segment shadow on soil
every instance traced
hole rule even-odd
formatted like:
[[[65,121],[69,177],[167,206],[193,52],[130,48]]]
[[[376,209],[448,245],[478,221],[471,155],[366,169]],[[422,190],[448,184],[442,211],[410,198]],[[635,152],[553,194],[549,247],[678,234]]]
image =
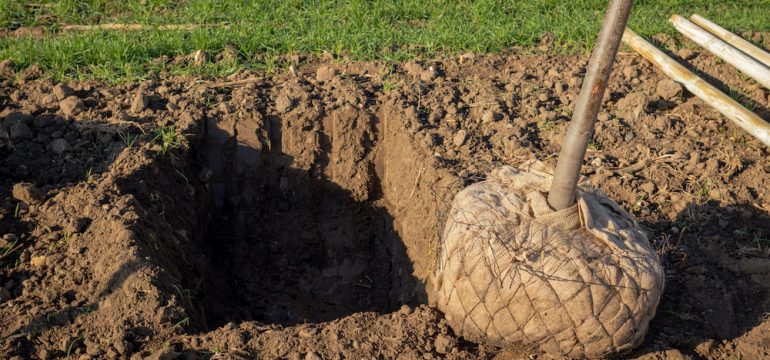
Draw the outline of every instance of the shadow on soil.
[[[350,192],[328,179],[320,169],[328,163],[328,153],[320,154],[320,167],[297,168],[294,159],[281,151],[281,119],[270,118],[270,150],[261,151],[236,139],[238,135],[229,135],[214,127],[207,127],[206,140],[215,139],[213,145],[207,142],[201,155],[212,168],[204,244],[211,270],[206,277],[201,296],[205,311],[205,328],[213,328],[229,322],[256,321],[287,326],[300,323],[329,321],[362,311],[388,312],[397,309],[406,301],[413,299],[408,290],[425,287],[412,277],[412,267],[403,244],[394,227],[394,218],[386,209],[374,204],[381,194],[379,181],[375,179],[369,200],[363,201],[354,199]],[[331,146],[328,138],[321,134],[323,151],[328,152]],[[227,143],[217,140],[231,136]]]
[[[666,270],[666,287],[655,317],[652,321],[644,344],[633,354],[637,355],[674,348],[695,358],[703,358],[695,348],[704,343],[740,337],[763,321],[770,308],[770,274],[741,265],[747,260],[754,257],[766,260],[770,250],[770,217],[768,213],[749,204],[721,206],[717,202],[710,201],[704,204],[691,204],[679,213],[675,221],[642,222],[659,254]]]

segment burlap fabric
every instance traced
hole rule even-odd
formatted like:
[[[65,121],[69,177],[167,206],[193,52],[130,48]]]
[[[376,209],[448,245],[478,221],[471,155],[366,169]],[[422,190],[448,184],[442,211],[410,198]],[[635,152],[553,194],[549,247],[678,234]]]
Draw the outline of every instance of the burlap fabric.
[[[454,197],[442,238],[436,274],[437,305],[455,332],[469,340],[503,346],[518,344],[535,346],[550,354],[574,357],[601,357],[626,351],[640,344],[657,307],[664,284],[664,273],[658,257],[634,219],[614,202],[596,191],[579,190],[575,207],[555,212],[547,204],[546,196],[551,180],[550,175],[531,169],[524,171],[505,166],[492,173],[488,180],[466,187]]]

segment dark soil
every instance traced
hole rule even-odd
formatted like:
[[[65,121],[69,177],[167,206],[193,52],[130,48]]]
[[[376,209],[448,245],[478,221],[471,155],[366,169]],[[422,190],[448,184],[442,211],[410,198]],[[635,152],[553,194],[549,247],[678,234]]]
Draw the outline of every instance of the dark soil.
[[[511,56],[472,57],[467,54],[458,59],[398,64],[287,59],[299,71],[276,74],[240,73],[228,79],[171,78],[117,86],[88,82],[65,85],[38,78],[32,72],[5,79],[0,89],[0,352],[3,358],[286,358],[290,359],[395,358],[527,358],[543,356],[523,348],[501,349],[456,338],[432,303],[437,240],[450,199],[462,187],[481,180],[492,168],[538,159],[553,167],[584,72],[585,57]],[[767,149],[637,56],[620,53],[584,168],[585,178],[638,217],[662,259],[667,273],[667,287],[644,344],[629,356],[636,358],[760,358],[768,356],[770,265],[770,163]],[[709,55],[693,53],[690,63],[720,87],[740,89],[743,102],[770,120],[768,92]]]

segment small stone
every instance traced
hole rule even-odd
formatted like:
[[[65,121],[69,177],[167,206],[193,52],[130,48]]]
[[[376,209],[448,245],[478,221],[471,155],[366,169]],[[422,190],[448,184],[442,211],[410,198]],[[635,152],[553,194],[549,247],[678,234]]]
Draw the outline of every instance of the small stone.
[[[538,96],[538,100],[542,102],[545,102],[549,100],[549,96],[545,93],[540,93]]]
[[[42,360],[46,360],[51,359],[51,355],[49,351],[45,349],[40,349],[37,354],[38,358]]]
[[[649,194],[653,193],[654,189],[655,191],[655,186],[652,182],[648,182],[641,185],[641,189],[645,192]]]
[[[2,239],[5,241],[9,243],[12,243],[18,241],[18,236],[12,233],[8,233],[4,235],[3,234]]]
[[[70,96],[60,101],[59,107],[63,114],[68,117],[76,115],[84,110],[85,110],[85,106],[79,98],[75,96]]]
[[[281,114],[285,113],[291,109],[293,105],[293,101],[285,94],[281,94],[276,100],[276,110]]]
[[[685,60],[689,60],[693,59],[696,55],[692,50],[685,48],[683,48],[679,50],[678,55],[681,59]]]
[[[60,156],[70,148],[69,144],[65,139],[61,138],[53,141],[52,141],[50,145],[51,151]]]
[[[413,310],[412,309],[409,305],[403,304],[405,305],[402,305],[399,311],[400,314],[407,315],[411,314]]]
[[[6,115],[3,124],[3,128],[8,128],[14,125],[19,123],[28,124],[33,117],[29,114],[24,112],[16,111],[12,111]]]
[[[130,111],[134,113],[139,113],[143,111],[148,107],[150,100],[148,96],[144,94],[141,88],[136,93],[132,102],[131,106]]]
[[[322,358],[314,352],[308,352],[305,357],[305,360],[321,360]]]
[[[63,100],[68,97],[75,95],[74,90],[68,86],[63,84],[56,84],[53,89],[53,93],[59,101]]]
[[[30,183],[18,183],[13,186],[12,195],[14,198],[27,204],[35,204],[43,201],[45,197],[45,193],[34,185]]]
[[[32,256],[30,260],[30,264],[34,267],[39,268],[45,266],[47,258],[47,256],[43,255],[39,256]]]
[[[309,338],[316,335],[317,333],[317,329],[313,328],[303,328],[299,330],[299,336],[305,338]]]
[[[681,95],[683,90],[682,85],[670,79],[665,79],[657,83],[656,91],[657,95],[666,100],[669,100]]]
[[[453,139],[453,143],[458,147],[462,146],[465,142],[467,138],[467,134],[465,130],[460,130],[454,135]]]
[[[326,82],[332,80],[337,74],[337,70],[334,68],[327,66],[322,66],[320,67],[319,67],[316,73],[316,80],[320,82]]]
[[[444,334],[438,334],[434,342],[434,346],[436,351],[440,354],[446,354],[450,352],[454,348],[456,344],[456,340],[449,336]]]
[[[56,118],[55,116],[47,115],[41,115],[34,117],[34,118],[32,122],[33,126],[37,128],[42,128],[50,126],[56,123]]]
[[[180,108],[176,104],[169,102],[166,105],[166,110],[169,112],[173,112],[171,113],[178,111]]]
[[[4,287],[0,287],[0,303],[4,302],[11,299],[12,296],[9,290]]]
[[[668,360],[688,360],[692,358],[688,356],[685,356],[683,353],[676,349],[669,349],[663,351],[663,358],[667,359]]]
[[[74,221],[74,229],[77,233],[81,233],[85,232],[92,221],[90,218],[82,217]]]
[[[474,60],[475,56],[473,52],[468,52],[458,56],[458,62],[461,64],[472,62]]]
[[[33,138],[33,134],[30,128],[26,124],[22,123],[16,123],[10,127],[9,131],[10,139],[14,141],[29,139]]]
[[[89,340],[84,340],[84,344],[86,348],[86,352],[88,355],[95,356],[100,355],[101,351],[99,344]]]
[[[629,79],[637,76],[638,74],[638,70],[636,67],[630,66],[626,66],[622,71],[623,76],[627,79]]]
[[[433,125],[435,125],[439,123],[444,116],[446,112],[442,109],[435,109],[429,114],[428,118],[428,122]]]
[[[750,220],[753,216],[753,214],[751,211],[747,210],[744,210],[740,211],[740,218],[745,221],[746,221]]]
[[[420,77],[421,81],[425,82],[429,82],[433,80],[435,77],[436,76],[435,71],[429,70],[425,70],[420,72]]]
[[[485,123],[490,123],[501,119],[502,117],[501,115],[491,110],[487,110],[482,116],[482,122]]]

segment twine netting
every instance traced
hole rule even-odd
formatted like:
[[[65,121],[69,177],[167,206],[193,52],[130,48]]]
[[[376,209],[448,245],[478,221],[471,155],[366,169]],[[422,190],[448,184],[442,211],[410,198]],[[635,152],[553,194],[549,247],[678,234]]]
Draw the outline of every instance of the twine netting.
[[[530,168],[525,171],[506,166],[492,172],[488,180],[468,186],[454,197],[441,240],[436,277],[437,305],[455,332],[469,340],[501,346],[518,345],[535,346],[548,353],[574,357],[597,357],[625,352],[640,344],[654,315],[664,284],[664,273],[658,257],[634,219],[614,202],[595,190],[579,189],[576,206],[559,211],[551,210],[546,199],[552,176]]]

